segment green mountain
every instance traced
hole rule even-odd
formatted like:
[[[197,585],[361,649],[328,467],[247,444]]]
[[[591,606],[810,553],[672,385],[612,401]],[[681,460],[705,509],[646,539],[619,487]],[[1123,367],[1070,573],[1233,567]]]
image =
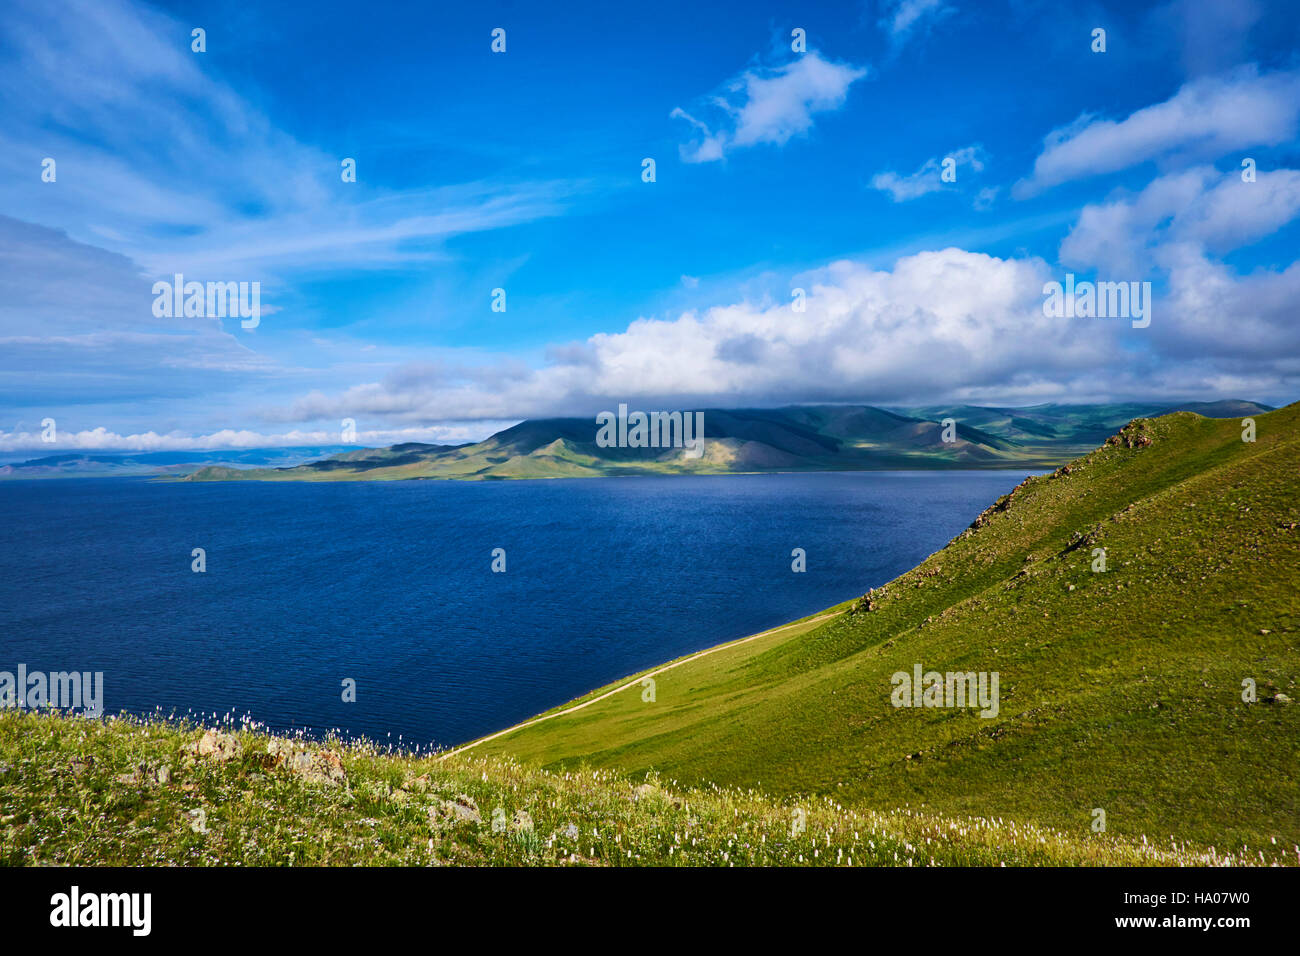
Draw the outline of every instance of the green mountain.
[[[1097,449],[1048,475],[1029,478],[918,567],[857,600],[805,620],[634,676],[471,746],[466,752],[511,757],[556,771],[583,766],[636,776],[652,771],[683,784],[753,787],[778,796],[813,795],[858,808],[902,808],[951,817],[996,819],[1049,827],[1087,839],[1101,809],[1108,833],[1170,847],[1170,840],[1231,849],[1286,847],[1300,843],[1300,709],[1295,706],[1300,655],[1300,404],[1256,415],[1256,441],[1244,441],[1240,421],[1208,419],[1186,412],[1132,422]],[[895,707],[896,677],[917,671],[999,676],[998,706]]]
[[[1046,405],[1022,409],[961,406],[892,411],[868,406],[820,405],[762,409],[704,410],[704,437],[698,457],[691,457],[684,448],[640,448],[600,447],[596,419],[562,418],[527,420],[478,443],[456,446],[407,443],[384,449],[358,449],[294,467],[241,469],[224,466],[203,467],[190,475],[189,480],[290,480],[505,479],[662,474],[711,474],[745,472],[955,468],[1053,468],[1087,451],[1132,418],[1161,411],[1159,406],[1127,405],[1075,406]],[[1219,403],[1232,416],[1263,413],[1267,408],[1251,403]],[[951,419],[950,441],[945,441],[945,419]]]

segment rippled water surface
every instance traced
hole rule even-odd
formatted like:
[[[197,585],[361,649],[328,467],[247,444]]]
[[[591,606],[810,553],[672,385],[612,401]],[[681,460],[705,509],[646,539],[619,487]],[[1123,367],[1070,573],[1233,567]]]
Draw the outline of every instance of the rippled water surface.
[[[1023,472],[866,473],[492,482],[290,483],[163,483],[128,478],[0,482],[0,669],[104,671],[106,710],[247,713],[277,729],[308,726],[419,744],[458,742],[515,722],[621,676],[685,653],[801,617],[886,582],[937,549],[1025,476]],[[794,547],[807,551],[807,573],[790,571]],[[492,549],[505,548],[507,571],[491,573]],[[357,702],[341,701],[342,679],[357,680]],[[191,571],[193,548],[206,549],[206,573]]]

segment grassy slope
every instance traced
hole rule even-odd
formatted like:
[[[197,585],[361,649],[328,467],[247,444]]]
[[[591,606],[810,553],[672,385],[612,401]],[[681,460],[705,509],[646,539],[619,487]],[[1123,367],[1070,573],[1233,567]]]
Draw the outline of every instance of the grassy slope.
[[[1085,833],[1094,807],[1105,808],[1110,833],[1166,841],[1171,834],[1218,848],[1300,843],[1300,706],[1241,702],[1242,679],[1255,678],[1263,698],[1278,690],[1295,699],[1300,619],[1300,405],[1257,416],[1258,442],[1242,443],[1239,423],[1181,413],[1138,424],[1154,442],[1147,447],[1106,446],[1075,463],[1070,474],[1029,480],[1006,507],[891,584],[875,611],[845,614],[806,633],[782,634],[721,651],[658,676],[655,703],[642,703],[640,687],[482,745],[483,753],[506,753],[554,768],[587,764],[637,774],[652,768],[681,781],[760,787],[775,794],[828,793],[849,806],[895,807],[904,803],[945,814],[1004,817]],[[889,704],[890,674],[918,662],[928,670],[999,671],[1002,713],[994,720],[947,709],[894,709]],[[1107,548],[1108,571],[1092,573],[1092,547]],[[1076,531],[1091,536],[1081,547],[1067,550]]]
[[[334,784],[308,781],[274,764],[265,735],[240,732],[241,751],[225,763],[187,753],[201,734],[196,727],[126,720],[93,721],[0,710],[0,865],[949,865],[1146,865],[1289,862],[1290,847],[1242,856],[1208,855],[1193,848],[1148,846],[1107,835],[1068,835],[997,820],[947,820],[912,812],[878,813],[848,809],[831,799],[778,801],[758,793],[715,787],[691,790],[653,780],[631,782],[602,771],[555,774],[496,759],[422,757],[378,752],[371,747],[332,745],[342,771]],[[476,819],[458,820],[445,812],[449,803],[472,808]],[[806,829],[794,833],[797,811]]]

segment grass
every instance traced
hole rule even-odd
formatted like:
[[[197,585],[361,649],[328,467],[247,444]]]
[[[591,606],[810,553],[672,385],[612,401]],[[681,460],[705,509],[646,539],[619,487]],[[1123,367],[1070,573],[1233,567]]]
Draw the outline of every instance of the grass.
[[[693,784],[757,787],[779,796],[810,792],[859,807],[923,806],[942,815],[999,817],[1083,835],[1100,807],[1113,834],[1236,848],[1300,843],[1300,710],[1286,701],[1297,699],[1300,562],[1300,405],[1257,416],[1258,441],[1245,444],[1238,423],[1182,413],[1135,423],[1118,444],[1105,446],[1054,475],[1031,479],[982,517],[980,525],[873,595],[874,611],[845,612],[821,625],[730,647],[658,675],[654,702],[643,701],[639,684],[575,712],[498,737],[474,749],[558,770],[588,765],[634,776],[654,771]],[[893,708],[890,676],[918,664],[937,671],[998,671],[1002,710],[993,720],[971,710]],[[1094,548],[1106,548],[1106,571],[1093,572]],[[1247,677],[1259,688],[1256,704],[1241,699]]]
[[[12,711],[0,712],[0,865],[314,865],[847,866],[1092,865],[1248,865],[1294,861],[1295,849],[1285,846],[1238,856],[1173,845],[1159,846],[1098,834],[1081,837],[997,819],[945,819],[916,807],[881,812],[846,807],[830,797],[777,800],[756,791],[719,787],[689,788],[655,777],[634,781],[604,770],[553,773],[499,758],[425,756],[387,752],[362,744],[292,742],[299,749],[331,748],[341,762],[334,782],[312,782],[276,763],[271,737],[249,729],[228,732],[239,752],[225,761],[191,752],[204,731],[194,725],[121,718],[100,721]],[[448,803],[474,809],[478,819],[458,820]]]
[[[656,669],[653,701],[635,678],[600,689],[538,721],[448,755],[403,754],[335,741],[294,746],[335,756],[277,757],[280,745],[251,728],[237,731],[238,753],[227,761],[190,752],[202,729],[187,724],[0,712],[0,861],[7,864],[812,865],[1165,865],[1300,862],[1300,711],[1295,707],[1300,617],[1300,405],[1257,416],[1258,441],[1244,443],[1237,423],[1183,413],[1131,423],[1115,440],[1050,476],[1029,479],[923,564],[824,621],[810,619]],[[998,671],[1001,712],[990,720],[964,709],[895,709],[890,676],[917,663],[927,670]],[[336,761],[338,778],[314,782],[304,770]],[[1106,832],[1092,832],[1096,809],[1105,810]],[[1258,700],[1242,700],[1247,678],[1257,687]],[[1106,570],[1093,570],[1098,548],[1105,550]]]

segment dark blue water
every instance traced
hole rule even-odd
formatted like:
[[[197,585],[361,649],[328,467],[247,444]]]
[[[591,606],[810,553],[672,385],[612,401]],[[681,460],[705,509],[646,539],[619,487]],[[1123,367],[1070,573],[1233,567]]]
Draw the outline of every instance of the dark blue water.
[[[1023,472],[874,473],[489,482],[295,483],[159,483],[131,478],[0,482],[0,669],[104,671],[105,710],[248,714],[278,730],[308,726],[416,744],[459,742],[518,721],[616,678],[691,651],[771,627],[860,594],[907,570],[965,528],[978,512],[1025,477]],[[491,551],[505,548],[507,572],[491,572]],[[807,572],[791,572],[793,548],[807,551]],[[341,701],[343,678],[357,680],[357,702]],[[191,571],[193,548],[206,549],[206,574]]]

